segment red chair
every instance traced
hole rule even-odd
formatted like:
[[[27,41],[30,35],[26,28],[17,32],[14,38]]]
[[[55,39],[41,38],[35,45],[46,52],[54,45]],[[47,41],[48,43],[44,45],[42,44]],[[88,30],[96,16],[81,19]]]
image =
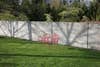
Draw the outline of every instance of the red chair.
[[[54,33],[51,38],[52,43],[54,44],[58,44],[59,39],[59,35],[55,33]]]
[[[59,35],[55,33],[50,36],[50,34],[46,34],[41,37],[39,37],[39,41],[45,43],[49,43],[58,44],[59,39]]]
[[[49,42],[49,36],[47,35],[44,36],[44,41],[42,42],[47,43]]]
[[[46,34],[41,37],[39,37],[39,41],[44,43],[48,43],[50,39],[49,40],[50,36],[47,34]]]

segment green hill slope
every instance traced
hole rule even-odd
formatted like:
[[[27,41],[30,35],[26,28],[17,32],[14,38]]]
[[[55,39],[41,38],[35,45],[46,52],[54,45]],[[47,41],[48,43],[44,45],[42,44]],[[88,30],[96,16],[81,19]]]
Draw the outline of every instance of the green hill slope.
[[[78,48],[67,46],[56,45],[46,44],[41,43],[37,42],[33,42],[31,41],[25,40],[14,38],[4,37],[0,37],[0,67],[100,67],[100,51],[93,50],[87,49]]]

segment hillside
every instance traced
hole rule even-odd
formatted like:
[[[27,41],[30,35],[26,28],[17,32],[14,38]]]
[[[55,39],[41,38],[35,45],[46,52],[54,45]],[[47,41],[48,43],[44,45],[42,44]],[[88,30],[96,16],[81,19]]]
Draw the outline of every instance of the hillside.
[[[58,45],[44,44],[42,43],[29,41],[15,38],[4,37],[0,37],[0,67],[85,67],[83,66],[88,67],[100,67],[100,51],[92,50],[88,49],[74,48],[76,47],[66,46]]]

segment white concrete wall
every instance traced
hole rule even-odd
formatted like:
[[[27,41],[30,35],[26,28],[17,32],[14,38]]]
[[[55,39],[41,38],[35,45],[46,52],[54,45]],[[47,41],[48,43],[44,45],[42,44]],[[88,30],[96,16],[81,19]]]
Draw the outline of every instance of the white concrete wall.
[[[53,35],[51,34],[55,33],[59,35],[59,40],[58,42],[59,44],[70,45],[74,46],[87,48],[87,44],[88,42],[89,46],[88,47],[91,48],[96,49],[94,48],[99,49],[100,49],[100,34],[99,29],[100,31],[100,25],[98,24],[89,23],[89,32],[88,41],[87,41],[87,37],[88,25],[87,23],[77,23],[73,22],[75,23],[71,22],[48,22],[50,23],[46,22],[34,22],[18,21],[11,22],[9,21],[0,21],[0,35],[6,36],[10,36],[24,39],[28,39],[29,41],[29,39],[34,41],[38,41],[40,37],[44,35],[45,34]]]

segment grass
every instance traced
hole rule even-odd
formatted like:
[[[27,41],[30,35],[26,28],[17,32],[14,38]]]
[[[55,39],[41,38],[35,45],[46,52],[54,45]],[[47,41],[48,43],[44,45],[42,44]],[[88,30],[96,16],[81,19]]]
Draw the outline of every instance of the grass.
[[[4,37],[0,37],[0,67],[100,67],[100,51],[99,51],[88,49],[77,48],[68,46],[56,45],[45,44],[37,42],[34,42],[26,40],[14,38]]]

